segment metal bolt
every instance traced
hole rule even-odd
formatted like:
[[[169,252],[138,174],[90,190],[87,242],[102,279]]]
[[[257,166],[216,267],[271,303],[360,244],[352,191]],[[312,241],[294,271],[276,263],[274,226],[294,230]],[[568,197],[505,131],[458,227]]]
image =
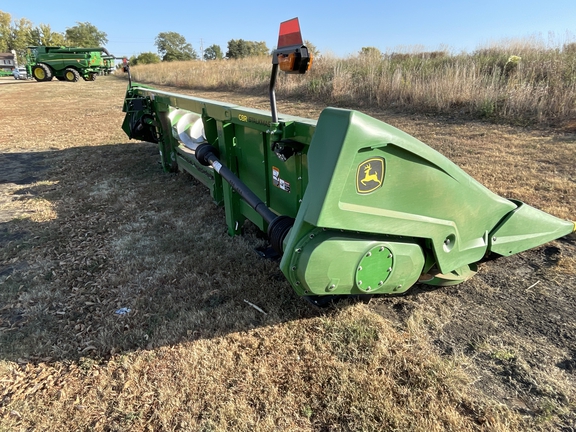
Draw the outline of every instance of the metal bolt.
[[[392,271],[392,267],[389,267],[387,271],[390,272]]]
[[[328,288],[329,290],[333,290],[337,287],[336,286],[335,284],[331,284]]]
[[[296,253],[301,253],[302,251],[302,249],[300,248],[298,248],[296,249],[295,250]]]
[[[371,252],[368,252],[366,255],[366,257],[370,257],[372,255]]]
[[[362,269],[362,266],[359,266],[358,269],[358,271],[362,271],[363,267]]]
[[[371,289],[371,288],[369,285],[366,289],[366,291],[370,291]]]
[[[296,266],[292,266],[291,269],[293,271],[295,271],[296,270]]]
[[[388,256],[388,258],[392,258],[393,256],[393,255],[391,252]]]
[[[385,249],[382,245],[379,249],[380,252],[384,251],[384,249]]]
[[[357,283],[357,285],[362,285],[362,281],[360,279]]]
[[[383,281],[379,281],[378,285],[381,286],[385,283]]]
[[[299,286],[297,285],[300,285],[300,282],[298,281],[296,281],[295,284],[295,285]]]
[[[493,237],[492,241],[494,242],[498,239],[496,237]]]
[[[448,239],[445,239],[444,243],[445,245],[449,245],[451,243],[450,239],[446,238]]]
[[[310,234],[309,237],[311,239],[313,239],[315,235],[314,234]]]

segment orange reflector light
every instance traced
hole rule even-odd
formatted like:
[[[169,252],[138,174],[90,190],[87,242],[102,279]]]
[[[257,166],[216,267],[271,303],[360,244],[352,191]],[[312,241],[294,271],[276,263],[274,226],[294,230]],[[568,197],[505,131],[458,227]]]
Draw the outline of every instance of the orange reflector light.
[[[296,53],[291,53],[287,55],[281,53],[278,57],[280,70],[284,71],[285,72],[290,72],[294,71],[294,68],[296,60]]]
[[[302,57],[301,53],[298,51],[296,52],[292,52],[288,54],[278,54],[278,62],[280,70],[289,73],[298,73],[303,74],[311,68],[313,56],[309,55],[308,57]]]
[[[309,71],[311,69],[313,61],[313,55],[309,53],[309,58],[308,63],[306,69],[306,71]]]

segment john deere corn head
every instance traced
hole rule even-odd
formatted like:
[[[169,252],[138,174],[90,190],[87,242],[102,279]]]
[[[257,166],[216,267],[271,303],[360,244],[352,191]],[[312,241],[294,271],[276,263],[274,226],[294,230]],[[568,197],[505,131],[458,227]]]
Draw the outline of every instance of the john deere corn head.
[[[208,187],[214,200],[224,206],[229,235],[239,234],[246,219],[267,233],[270,243],[281,257],[280,268],[296,292],[320,303],[337,295],[401,294],[417,282],[432,285],[455,285],[473,276],[479,262],[524,251],[573,232],[574,222],[561,220],[518,201],[501,198],[477,182],[449,160],[423,143],[396,128],[356,111],[331,108],[324,109],[317,121],[277,113],[274,88],[279,69],[288,73],[306,73],[313,60],[302,42],[298,21],[294,19],[281,24],[278,48],[274,54],[270,88],[271,112],[170,93],[130,82],[124,105],[125,117],[123,129],[130,138],[158,143],[162,165],[166,171],[185,170]]]

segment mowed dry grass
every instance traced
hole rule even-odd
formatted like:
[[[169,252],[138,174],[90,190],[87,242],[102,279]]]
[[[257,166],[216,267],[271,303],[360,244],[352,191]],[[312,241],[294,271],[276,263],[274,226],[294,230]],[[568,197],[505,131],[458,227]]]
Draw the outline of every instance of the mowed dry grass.
[[[155,145],[128,141],[120,129],[125,81],[108,77],[89,83],[0,83],[3,96],[17,101],[18,110],[4,104],[0,109],[2,122],[0,187],[2,191],[0,236],[0,430],[303,430],[548,430],[575,426],[574,319],[551,303],[559,286],[575,292],[574,240],[555,244],[560,253],[553,264],[529,269],[548,249],[508,261],[484,268],[476,280],[456,289],[424,291],[403,299],[375,299],[370,305],[345,303],[320,312],[295,296],[274,262],[260,259],[253,249],[265,242],[252,226],[247,226],[245,237],[227,237],[223,209],[214,206],[203,186],[186,176],[162,173]],[[547,130],[530,130],[447,119],[393,116],[385,120],[434,146],[496,192],[524,200],[559,217],[576,218],[574,136]],[[495,296],[515,287],[550,314],[561,314],[565,321],[552,323],[568,335],[565,341],[541,338],[525,323],[526,334],[514,333],[512,324],[501,320],[486,334],[463,334],[451,329],[463,318],[484,316],[479,328],[494,319],[492,313],[524,298]],[[316,118],[322,107],[295,100],[279,102],[279,111]],[[199,96],[267,109],[267,99],[205,92]],[[541,281],[526,293],[531,276]],[[266,315],[249,306],[244,299],[260,306]],[[123,306],[131,310],[125,316],[114,313]]]

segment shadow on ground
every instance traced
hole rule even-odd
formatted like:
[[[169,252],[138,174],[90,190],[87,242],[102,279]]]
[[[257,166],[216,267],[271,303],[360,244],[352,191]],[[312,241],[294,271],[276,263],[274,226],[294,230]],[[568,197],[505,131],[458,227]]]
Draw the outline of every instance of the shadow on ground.
[[[105,358],[116,352],[149,348],[220,335],[317,315],[318,311],[295,295],[275,262],[261,258],[253,249],[266,243],[256,228],[247,224],[244,236],[231,238],[226,233],[224,210],[213,203],[207,189],[189,176],[163,173],[159,166],[156,145],[131,143],[96,147],[81,147],[51,152],[1,154],[0,199],[3,220],[0,224],[0,279],[3,287],[0,293],[0,357],[6,360],[25,362],[48,358],[58,360],[85,357]],[[259,312],[243,300],[259,305],[267,314]]]

